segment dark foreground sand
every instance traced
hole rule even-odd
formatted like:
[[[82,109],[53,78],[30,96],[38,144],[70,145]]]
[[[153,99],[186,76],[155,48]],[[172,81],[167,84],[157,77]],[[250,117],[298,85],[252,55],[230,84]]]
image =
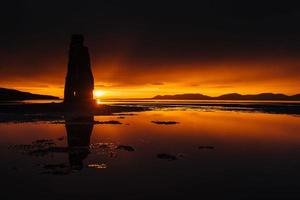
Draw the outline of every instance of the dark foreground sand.
[[[122,106],[100,105],[96,105],[92,107],[80,106],[74,106],[68,107],[61,103],[39,103],[35,104],[27,104],[5,105],[0,105],[0,122],[22,122],[45,121],[50,121],[64,119],[64,116],[72,114],[81,115],[111,115],[119,113],[135,112],[139,112],[148,110],[150,109],[146,107],[136,106]]]

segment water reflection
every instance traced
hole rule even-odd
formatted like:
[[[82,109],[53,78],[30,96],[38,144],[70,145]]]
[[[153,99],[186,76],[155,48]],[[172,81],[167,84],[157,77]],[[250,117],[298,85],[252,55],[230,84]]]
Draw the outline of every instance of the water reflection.
[[[94,125],[94,117],[93,115],[85,116],[79,116],[75,117],[73,116],[65,115],[65,127],[67,135],[68,152],[70,167],[74,170],[81,170],[83,167],[83,161],[90,153],[89,147],[90,145],[90,140]]]
[[[268,199],[299,199],[298,189],[300,185],[299,180],[300,156],[300,118],[289,115],[278,115],[272,114],[222,111],[208,112],[188,110],[156,110],[139,113],[135,115],[109,116],[65,116],[65,121],[61,123],[44,123],[0,124],[0,137],[2,145],[0,172],[1,177],[6,180],[5,185],[13,190],[24,191],[20,194],[35,194],[36,199],[44,199],[45,195],[52,200],[63,194],[69,199],[85,198],[79,195],[89,193],[92,199],[106,198],[111,199],[124,199],[124,195],[141,199],[146,196],[152,199],[160,198],[162,193],[166,199],[187,198],[200,195],[209,196],[213,199],[218,199],[235,194],[236,199],[242,199],[246,195],[258,200],[261,194]],[[43,139],[48,143],[54,140],[55,144],[46,156],[23,156],[18,152],[7,149],[8,144],[26,144]],[[93,120],[100,121],[116,120],[120,120],[121,124],[93,123]],[[128,151],[116,148],[131,145],[135,151]],[[151,121],[162,122],[180,122],[175,124],[153,123]],[[52,176],[53,175],[68,175],[62,177]],[[63,141],[57,140],[64,137]],[[45,176],[43,172],[50,174]]]

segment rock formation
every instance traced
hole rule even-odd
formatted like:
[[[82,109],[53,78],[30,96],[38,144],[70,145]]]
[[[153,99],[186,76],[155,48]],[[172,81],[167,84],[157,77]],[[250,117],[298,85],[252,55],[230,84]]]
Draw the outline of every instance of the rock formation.
[[[93,100],[94,80],[90,64],[90,59],[89,52],[87,47],[83,45],[84,39],[83,35],[75,34],[71,38],[71,42],[69,52],[69,57],[67,73],[65,82],[64,101],[66,103],[91,103]]]

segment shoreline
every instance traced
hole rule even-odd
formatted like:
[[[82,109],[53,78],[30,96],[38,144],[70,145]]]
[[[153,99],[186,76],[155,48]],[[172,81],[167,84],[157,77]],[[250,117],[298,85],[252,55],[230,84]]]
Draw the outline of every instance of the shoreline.
[[[168,110],[177,109],[193,109],[201,111],[227,111],[240,112],[277,114],[300,115],[300,104],[298,103],[242,103],[203,103],[199,104],[187,103],[181,104],[179,102],[176,104],[167,104],[169,103],[161,104],[124,104],[108,105],[102,104],[90,106],[82,105],[84,106],[67,106],[63,103],[44,103],[22,104],[18,104],[0,105],[0,123],[16,122],[14,123],[23,122],[50,121],[63,120],[67,116],[98,116],[113,115],[136,112],[141,112],[153,110],[160,110],[164,109]]]

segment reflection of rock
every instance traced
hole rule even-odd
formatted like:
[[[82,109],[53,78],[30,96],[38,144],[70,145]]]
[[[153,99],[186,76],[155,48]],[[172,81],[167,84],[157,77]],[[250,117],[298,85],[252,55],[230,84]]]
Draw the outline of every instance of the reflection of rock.
[[[66,103],[83,103],[92,102],[93,98],[94,81],[93,76],[91,69],[89,52],[87,47],[83,45],[84,39],[82,35],[74,34],[71,38],[71,42],[69,52],[69,58],[67,74],[65,82],[64,101]]]
[[[89,148],[90,142],[90,137],[92,133],[93,127],[93,123],[82,123],[85,122],[91,122],[95,121],[93,116],[88,116],[86,117],[82,117],[74,119],[68,119],[66,116],[66,122],[65,126],[67,134],[67,138],[69,151],[68,150],[69,156],[69,160],[71,168],[74,169],[79,170],[83,168],[83,160],[87,157],[90,152]]]

